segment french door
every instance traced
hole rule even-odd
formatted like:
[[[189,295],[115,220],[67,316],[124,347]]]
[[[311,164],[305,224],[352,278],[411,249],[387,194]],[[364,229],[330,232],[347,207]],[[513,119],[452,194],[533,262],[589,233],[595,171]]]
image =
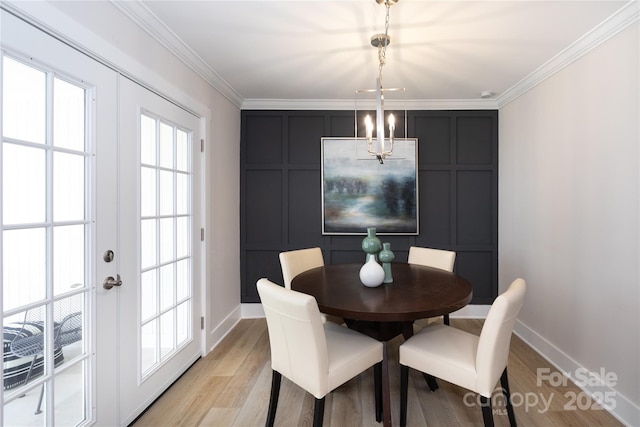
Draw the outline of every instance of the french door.
[[[199,258],[199,149],[199,119],[109,69],[2,11],[1,47],[2,107],[0,162],[2,166],[0,207],[1,241],[0,248],[4,346],[0,425],[127,425],[200,355]]]
[[[198,118],[125,78],[120,78],[120,215],[120,242],[128,242],[128,236],[136,236],[136,244],[120,244],[120,268],[123,284],[117,291],[120,298],[119,317],[120,326],[119,361],[121,424],[128,424],[201,355],[200,302],[200,286],[194,279],[200,269],[199,253],[200,239],[199,170],[200,137]]]

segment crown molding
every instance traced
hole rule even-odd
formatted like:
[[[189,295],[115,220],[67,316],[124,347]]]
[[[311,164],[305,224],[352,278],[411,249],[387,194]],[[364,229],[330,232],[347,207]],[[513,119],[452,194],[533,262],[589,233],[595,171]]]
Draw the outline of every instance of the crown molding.
[[[187,45],[154,14],[139,0],[135,1],[110,0],[112,4],[133,21],[159,43],[167,49],[181,61],[238,107],[242,105],[243,99],[241,95],[232,87],[198,55]]]
[[[640,19],[640,0],[631,0],[611,16],[531,73],[499,96],[496,100],[499,108],[503,107],[578,59],[590,51]]]
[[[290,99],[245,99],[242,104],[241,109],[244,110],[354,110],[356,106],[353,99],[300,99],[296,100]],[[427,100],[393,100],[385,99],[385,110],[392,110],[490,110],[497,109],[498,105],[495,99],[449,99]],[[375,100],[366,100],[357,102],[357,110],[375,110],[376,106]]]
[[[391,109],[422,110],[451,110],[498,109],[503,107],[607,40],[639,20],[640,16],[640,0],[631,0],[614,14],[507,90],[495,98],[487,99],[403,100],[396,103],[387,102],[387,106]],[[254,109],[273,110],[293,109],[298,110],[354,110],[354,99],[245,99],[211,68],[188,46],[167,27],[140,1],[131,1],[111,0],[114,5],[179,59],[242,110]],[[359,107],[372,108],[359,102]]]

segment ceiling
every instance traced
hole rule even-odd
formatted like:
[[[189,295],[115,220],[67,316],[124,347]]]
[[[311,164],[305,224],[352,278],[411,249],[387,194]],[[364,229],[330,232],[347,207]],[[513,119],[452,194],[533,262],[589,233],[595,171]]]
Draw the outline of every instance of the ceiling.
[[[117,6],[193,68],[243,107],[277,105],[281,106],[338,104],[342,101],[353,105],[356,89],[373,89],[378,72],[377,49],[370,45],[371,35],[384,32],[386,7],[373,0],[335,1],[295,1],[213,1],[161,1],[113,2]],[[495,104],[546,68],[558,68],[575,58],[587,39],[616,17],[608,19],[630,2],[610,0],[461,1],[399,0],[390,10],[389,34],[391,39],[383,72],[383,87],[406,87],[396,96],[404,102],[433,103],[437,105],[479,105],[482,100]],[[495,93],[487,99],[480,100],[480,94],[485,91]]]

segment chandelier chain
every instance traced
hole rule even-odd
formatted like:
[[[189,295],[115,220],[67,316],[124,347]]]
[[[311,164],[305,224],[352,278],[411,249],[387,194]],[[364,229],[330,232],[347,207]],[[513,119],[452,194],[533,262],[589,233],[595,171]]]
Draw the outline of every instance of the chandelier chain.
[[[385,1],[386,12],[385,23],[385,30],[384,37],[379,43],[378,48],[379,70],[379,78],[380,84],[382,87],[382,72],[383,68],[386,63],[386,49],[389,41],[388,34],[389,25],[390,5],[389,1]]]

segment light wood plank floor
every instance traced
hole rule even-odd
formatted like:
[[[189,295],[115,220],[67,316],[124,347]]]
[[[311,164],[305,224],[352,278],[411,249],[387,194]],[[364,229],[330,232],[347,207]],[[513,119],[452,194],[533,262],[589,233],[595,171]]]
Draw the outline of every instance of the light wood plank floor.
[[[247,319],[241,321],[211,353],[197,362],[132,425],[136,427],[179,426],[199,426],[241,427],[264,426],[269,398],[271,378],[269,341],[265,319]],[[509,363],[509,378],[517,422],[521,426],[622,426],[613,416],[601,409],[572,409],[573,405],[585,407],[585,397],[570,381],[566,387],[551,388],[545,380],[538,386],[536,373],[538,368],[555,369],[514,334],[512,339]],[[430,393],[421,374],[411,369],[408,402],[407,426],[483,426],[481,412],[474,395],[467,395],[467,391],[439,379],[439,390]],[[332,392],[326,399],[324,426],[342,427],[382,425],[375,422],[373,386],[373,370],[370,369]],[[276,420],[276,426],[311,426],[313,417],[313,397],[283,377]],[[399,370],[397,350],[403,339],[399,337],[389,342],[392,420],[394,426],[399,426]],[[453,326],[478,334],[482,326],[482,320],[452,319]],[[494,419],[497,426],[509,426],[502,399],[494,398]],[[416,330],[422,326],[417,321]]]

